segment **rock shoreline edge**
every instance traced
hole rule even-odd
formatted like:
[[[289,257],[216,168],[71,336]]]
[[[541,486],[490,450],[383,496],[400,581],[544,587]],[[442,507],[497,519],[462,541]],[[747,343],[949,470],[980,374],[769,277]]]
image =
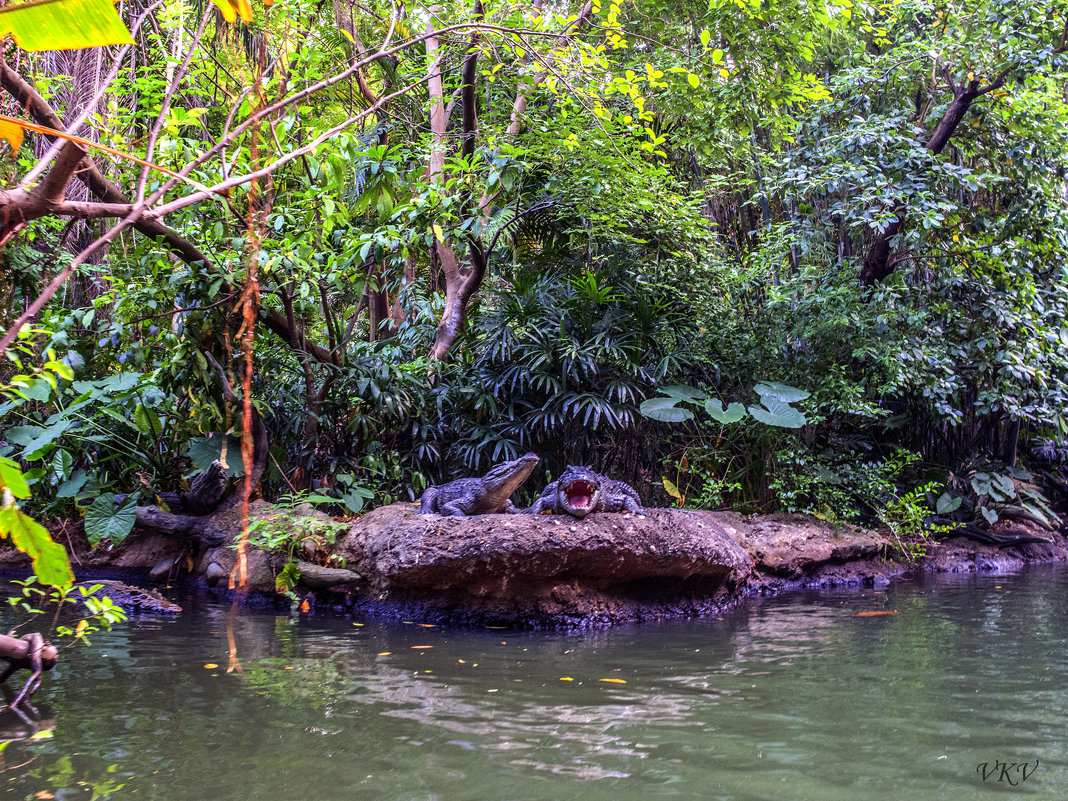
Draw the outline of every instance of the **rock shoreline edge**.
[[[304,606],[378,618],[550,628],[580,628],[719,614],[745,596],[800,587],[878,584],[922,572],[974,572],[1015,570],[1029,563],[1068,562],[1068,541],[1060,535],[1041,531],[1051,542],[997,547],[960,538],[926,544],[926,555],[912,562],[895,559],[892,541],[879,532],[848,526],[836,527],[814,518],[798,515],[755,516],[698,510],[651,509],[644,515],[596,513],[580,520],[564,516],[494,514],[469,517],[422,516],[412,504],[400,503],[376,509],[342,528],[329,548],[331,566],[323,566],[322,536],[313,547],[293,549],[302,576],[295,591]],[[137,529],[119,546],[91,549],[79,527],[67,525],[58,540],[70,546],[78,580],[105,576],[142,577],[161,583],[192,579],[225,596],[237,553],[230,543],[211,548],[176,537]],[[251,548],[247,564],[249,603],[264,604],[276,599],[275,576],[289,560],[290,553],[279,556]],[[308,506],[297,511],[303,531],[338,531],[338,525]],[[10,547],[0,552],[0,570],[24,570],[28,560]],[[262,501],[253,504],[252,517],[277,519],[278,509]],[[235,541],[241,527],[235,511],[229,541]]]

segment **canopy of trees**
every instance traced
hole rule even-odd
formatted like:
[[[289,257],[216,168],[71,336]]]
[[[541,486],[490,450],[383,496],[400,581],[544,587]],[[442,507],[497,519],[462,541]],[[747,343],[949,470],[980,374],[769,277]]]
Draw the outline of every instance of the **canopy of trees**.
[[[1068,3],[1027,0],[768,0],[413,3],[292,0],[219,6],[183,0],[129,0],[118,7],[129,42],[72,50],[28,50],[17,29],[0,62],[0,131],[12,149],[0,166],[0,348],[8,354],[0,373],[0,455],[23,472],[37,508],[53,515],[88,509],[96,536],[119,539],[132,523],[135,498],[172,488],[220,455],[235,475],[252,450],[253,415],[263,418],[271,447],[263,487],[268,496],[316,488],[350,510],[417,494],[428,484],[534,449],[554,473],[568,463],[594,465],[635,483],[648,501],[801,510],[840,520],[911,506],[986,525],[1009,515],[1057,525],[1047,495],[1064,491],[1068,397],[1068,105]],[[709,399],[694,415],[676,404]]]

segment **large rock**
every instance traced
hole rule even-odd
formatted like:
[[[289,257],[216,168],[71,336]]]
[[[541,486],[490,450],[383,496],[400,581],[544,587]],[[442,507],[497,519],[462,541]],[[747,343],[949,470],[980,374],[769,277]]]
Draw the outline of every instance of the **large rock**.
[[[595,514],[579,520],[564,516],[502,515],[447,517],[420,514],[409,504],[395,504],[371,512],[351,527],[336,549],[350,567],[365,577],[370,585],[366,603],[400,611],[413,607],[449,618],[476,621],[497,620],[538,625],[572,626],[714,613],[729,603],[752,570],[752,561],[735,539],[738,533],[709,513],[651,509],[647,515]]]

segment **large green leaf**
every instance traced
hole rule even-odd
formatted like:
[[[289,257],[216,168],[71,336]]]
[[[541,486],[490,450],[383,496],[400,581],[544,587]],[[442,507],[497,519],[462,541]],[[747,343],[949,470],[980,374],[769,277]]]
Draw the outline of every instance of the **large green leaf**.
[[[70,477],[73,466],[73,458],[71,454],[65,450],[61,449],[57,449],[52,456],[51,461],[51,469],[56,478],[60,481],[64,481]]]
[[[206,471],[213,461],[218,460],[227,465],[228,469],[227,476],[236,477],[243,475],[245,471],[241,453],[241,441],[239,437],[224,435],[215,433],[206,438],[199,438],[190,442],[186,455],[192,460],[198,472]],[[226,446],[224,455],[223,450],[224,440]]]
[[[52,392],[52,387],[46,380],[34,380],[20,386],[18,385],[14,386],[15,391],[26,398],[42,402],[47,402]]]
[[[950,514],[958,509],[962,505],[963,498],[957,496],[953,496],[949,493],[945,492],[936,500],[936,510],[937,514],[942,515]]]
[[[134,421],[137,428],[142,434],[157,437],[162,433],[162,422],[157,414],[146,406],[142,404],[137,406],[134,413]]]
[[[71,473],[70,477],[59,486],[56,495],[57,498],[71,498],[76,497],[86,483],[88,476],[84,470],[80,469],[76,469]]]
[[[785,403],[791,403],[803,400],[809,397],[810,393],[795,387],[776,382],[760,382],[754,386],[754,390],[761,396],[762,402],[766,402],[766,398],[774,398]]]
[[[345,506],[354,514],[359,514],[362,510],[366,501],[374,497],[374,493],[370,490],[363,487],[351,487],[341,499]]]
[[[115,497],[111,492],[97,497],[86,512],[85,521],[85,530],[88,541],[95,547],[101,540],[108,539],[115,544],[121,543],[131,531],[136,521],[136,499],[133,495],[116,508],[114,501]]]
[[[787,404],[773,397],[768,396],[763,398],[763,406],[751,406],[747,409],[755,419],[768,425],[785,428],[800,428],[805,424],[806,418],[801,412]]]
[[[56,443],[65,432],[74,425],[76,421],[60,419],[48,426],[25,425],[12,427],[5,432],[5,438],[12,443],[23,446],[22,459],[32,460],[45,446]]]
[[[737,422],[744,418],[746,413],[745,407],[740,403],[735,402],[730,404],[724,409],[722,402],[717,399],[706,399],[704,406],[710,416],[718,422],[722,424],[729,424]]]
[[[73,584],[74,578],[66,551],[61,545],[52,541],[46,529],[13,505],[0,509],[0,536],[9,537],[16,548],[31,557],[34,574],[42,584],[65,588]]]
[[[30,497],[30,489],[18,464],[10,459],[0,458],[0,487],[5,487],[11,492],[14,497],[26,499]]]
[[[0,10],[0,35],[11,33],[20,48],[31,51],[77,49],[118,44],[133,44],[133,39],[110,0],[30,0],[30,2],[9,5]]]
[[[657,388],[659,392],[675,400],[685,400],[700,401],[705,398],[705,393],[687,385],[676,384]]]
[[[682,422],[692,419],[694,415],[691,411],[676,406],[680,399],[667,397],[656,397],[645,401],[640,404],[639,411],[644,416],[657,421],[672,423]]]
[[[141,379],[140,375],[136,373],[120,373],[95,381],[75,381],[72,385],[75,391],[79,393],[94,392],[94,397],[103,398],[113,393],[124,392],[137,386]]]

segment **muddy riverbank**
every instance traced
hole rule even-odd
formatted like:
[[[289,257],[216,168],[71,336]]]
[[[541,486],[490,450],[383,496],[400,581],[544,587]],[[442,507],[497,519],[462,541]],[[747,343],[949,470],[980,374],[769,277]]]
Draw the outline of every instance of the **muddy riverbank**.
[[[420,514],[412,504],[395,504],[372,511],[355,521],[340,524],[309,508],[287,511],[256,501],[251,516],[278,541],[271,551],[250,548],[246,564],[247,594],[253,603],[297,603],[376,616],[573,628],[657,619],[705,616],[723,611],[744,595],[807,586],[880,584],[923,571],[952,572],[1008,571],[1029,563],[1068,561],[1068,545],[1062,535],[1038,531],[1023,531],[1049,540],[998,548],[962,538],[922,543],[923,557],[906,561],[887,534],[850,526],[836,526],[805,516],[744,516],[733,512],[651,509],[645,515],[595,514],[580,520],[565,516],[487,515],[463,518]],[[233,544],[241,529],[235,513],[224,544],[210,547],[195,540],[135,529],[120,545],[90,548],[78,523],[54,527],[54,536],[70,549],[78,579],[111,575],[163,585],[182,581],[207,584],[220,594],[235,593],[237,551]],[[25,557],[10,549],[0,553],[0,569],[26,568]],[[288,576],[300,575],[289,597],[282,597],[275,588],[279,577],[290,563]]]

